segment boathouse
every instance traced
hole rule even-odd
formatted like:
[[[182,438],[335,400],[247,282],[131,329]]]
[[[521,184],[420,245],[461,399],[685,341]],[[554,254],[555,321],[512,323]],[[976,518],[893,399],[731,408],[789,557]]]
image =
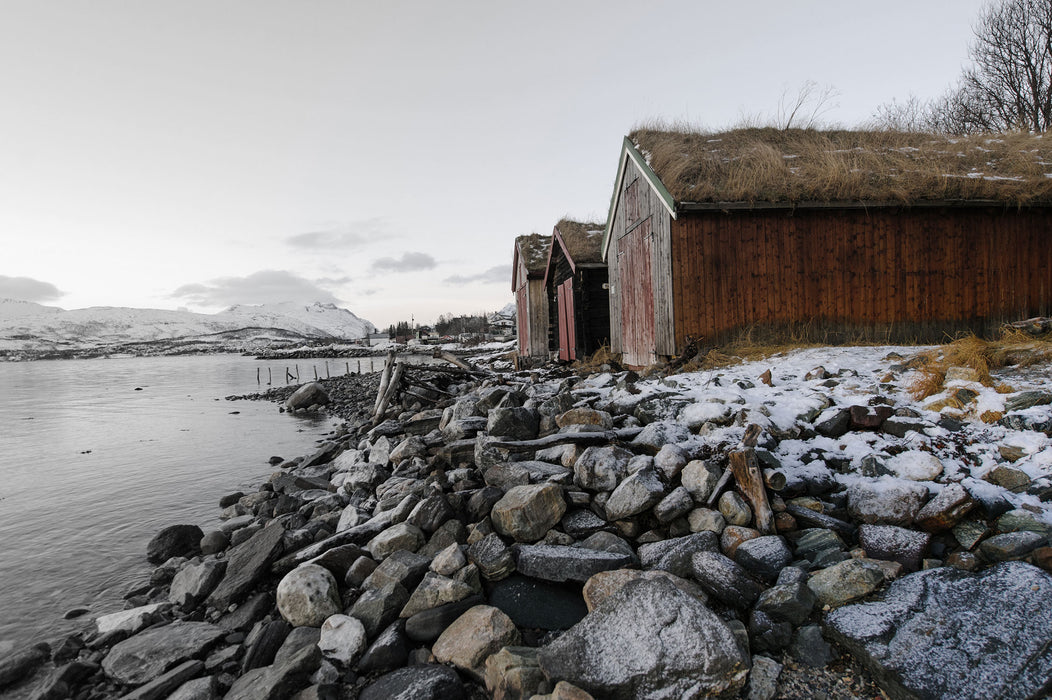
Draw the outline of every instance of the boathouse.
[[[517,237],[514,246],[512,276],[512,290],[515,296],[517,325],[518,350],[519,356],[548,359],[548,327],[549,317],[548,298],[545,292],[544,281],[551,237],[534,233]]]
[[[641,129],[632,133],[623,142],[602,250],[609,271],[611,348],[629,366],[644,366],[676,356],[693,340],[704,344],[728,339],[743,329],[786,332],[827,343],[866,338],[885,341],[938,340],[962,331],[994,333],[1002,322],[1048,314],[1052,303],[1052,142],[1030,134],[964,137],[878,132],[748,129],[712,134]]]
[[[563,219],[553,229],[546,268],[545,285],[549,310],[549,348],[552,355],[563,361],[571,361],[591,355],[609,340],[609,296],[606,288],[607,278],[606,263],[602,260],[601,249],[605,228],[604,224],[579,222]]]

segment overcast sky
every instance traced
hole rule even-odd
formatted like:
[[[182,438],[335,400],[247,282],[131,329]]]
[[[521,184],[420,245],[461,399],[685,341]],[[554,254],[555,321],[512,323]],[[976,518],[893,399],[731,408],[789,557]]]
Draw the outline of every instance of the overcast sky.
[[[440,314],[496,310],[510,301],[510,262],[515,235],[549,232],[561,217],[605,219],[622,138],[634,126],[652,119],[687,121],[717,129],[776,112],[784,93],[792,98],[807,80],[838,90],[825,119],[849,127],[865,122],[885,101],[940,95],[959,75],[982,0],[810,0],[530,1],[195,0],[0,1],[0,295],[71,308],[106,305],[215,311],[234,303],[319,300],[337,303],[382,327],[401,319],[429,322]]]

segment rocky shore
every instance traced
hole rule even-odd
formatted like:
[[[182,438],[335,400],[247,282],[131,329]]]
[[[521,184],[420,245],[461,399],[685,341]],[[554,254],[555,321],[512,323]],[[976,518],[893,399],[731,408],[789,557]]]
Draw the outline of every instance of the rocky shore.
[[[612,369],[580,376],[567,371],[444,375],[372,420],[377,377],[340,377],[303,390],[307,408],[325,405],[348,422],[313,454],[274,463],[275,473],[253,493],[232,493],[221,501],[223,525],[214,532],[179,523],[157,534],[145,554],[156,567],[150,580],[128,590],[126,609],[95,619],[90,630],[0,659],[0,690],[35,698],[362,698],[458,698],[887,697],[1024,698],[1048,695],[1052,676],[1052,375],[1046,366],[1005,372],[995,387],[964,367],[946,372],[937,391],[920,401],[907,392],[919,371],[904,348],[822,348],[714,370],[644,378]],[[764,478],[757,491],[736,470],[742,463]],[[272,395],[297,407],[299,397]]]

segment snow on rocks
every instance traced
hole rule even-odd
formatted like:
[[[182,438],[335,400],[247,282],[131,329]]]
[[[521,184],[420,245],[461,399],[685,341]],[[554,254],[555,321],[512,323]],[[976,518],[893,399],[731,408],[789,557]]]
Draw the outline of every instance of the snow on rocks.
[[[283,462],[258,491],[224,498],[220,534],[201,546],[202,532],[185,526],[164,535],[173,544],[150,549],[156,567],[150,583],[128,592],[129,612],[99,617],[99,629],[59,644],[44,668],[73,695],[125,695],[141,683],[183,684],[167,692],[188,694],[198,685],[233,698],[344,695],[363,697],[474,697],[487,692],[560,697],[662,697],[703,693],[768,695],[780,664],[826,665],[837,654],[822,638],[822,628],[892,693],[945,694],[941,668],[974,667],[970,689],[993,677],[1047,678],[1044,657],[1021,644],[996,671],[974,663],[973,650],[984,648],[986,624],[952,624],[995,610],[1011,625],[1044,624],[1052,559],[1052,406],[1052,374],[1034,368],[1011,376],[1012,393],[1000,394],[956,372],[935,401],[916,402],[905,390],[913,371],[900,348],[821,348],[710,371],[642,379],[630,372],[612,372],[580,378],[561,370],[509,373],[490,379],[451,374],[435,407],[411,397],[392,403],[377,425],[366,412],[345,415],[349,422],[309,456]],[[757,523],[757,496],[728,476],[729,453],[749,449],[765,476],[774,530]],[[917,637],[897,637],[929,624],[951,642],[939,646],[940,669],[908,657]],[[109,666],[133,648],[153,648],[154,634],[179,653]],[[992,590],[1011,574],[1028,585],[996,601]],[[741,443],[750,423],[762,428],[755,448]],[[182,643],[187,624],[202,633]],[[351,405],[334,391],[331,406]]]

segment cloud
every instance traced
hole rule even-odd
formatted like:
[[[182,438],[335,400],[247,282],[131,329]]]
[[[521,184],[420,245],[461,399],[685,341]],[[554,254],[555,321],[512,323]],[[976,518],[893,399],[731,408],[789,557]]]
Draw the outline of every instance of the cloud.
[[[446,278],[444,282],[450,284],[461,285],[475,283],[510,283],[511,277],[511,265],[499,265],[473,275],[456,275]]]
[[[214,279],[208,282],[183,285],[173,292],[172,296],[198,306],[215,307],[225,307],[237,304],[259,304],[289,302],[307,303],[311,302],[338,303],[338,299],[317,281],[309,280],[284,270],[264,270],[242,277],[230,277]]]
[[[374,270],[381,272],[408,272],[432,269],[437,265],[436,260],[428,254],[416,252],[407,252],[402,254],[400,259],[388,257],[377,259],[372,266]]]
[[[383,218],[373,218],[339,225],[316,231],[307,232],[291,236],[285,239],[286,244],[296,248],[311,250],[327,250],[360,248],[381,237],[388,239],[392,237],[389,224]]]
[[[53,284],[26,277],[13,277],[0,275],[0,298],[5,298],[22,301],[35,302],[55,301],[66,294],[61,291]]]

